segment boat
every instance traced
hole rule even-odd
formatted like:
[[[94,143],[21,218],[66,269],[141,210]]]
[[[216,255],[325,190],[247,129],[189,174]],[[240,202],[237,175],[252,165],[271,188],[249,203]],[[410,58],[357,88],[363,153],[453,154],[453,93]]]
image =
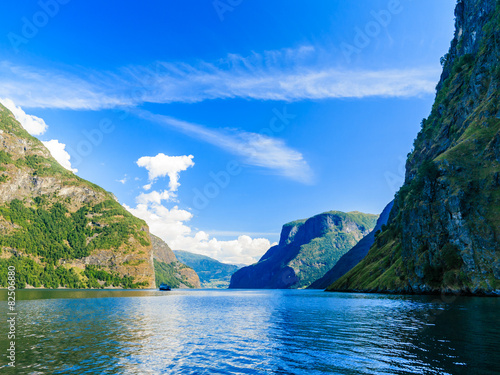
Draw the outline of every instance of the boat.
[[[159,289],[161,291],[171,291],[171,287],[169,285],[162,283],[161,282]]]

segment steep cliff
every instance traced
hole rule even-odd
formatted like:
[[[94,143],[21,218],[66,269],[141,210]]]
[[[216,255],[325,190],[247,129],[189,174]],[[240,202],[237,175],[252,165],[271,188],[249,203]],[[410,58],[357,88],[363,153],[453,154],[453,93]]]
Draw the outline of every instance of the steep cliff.
[[[174,253],[164,241],[155,235],[151,235],[153,250],[153,254],[155,270],[156,284],[157,288],[162,283],[166,283],[174,288],[200,288],[201,286],[199,277],[196,271],[187,265],[179,261]]]
[[[360,240],[354,247],[341,257],[331,270],[330,270],[321,278],[312,283],[307,289],[324,289],[326,288],[345,274],[358,264],[366,255],[373,244],[375,240],[375,234],[379,231],[386,225],[389,218],[389,215],[393,206],[393,201],[384,208],[377,221],[375,228],[367,235]]]
[[[154,287],[154,271],[149,231],[145,222],[136,218],[129,213],[115,200],[114,196],[96,185],[82,179],[60,166],[41,142],[27,133],[4,106],[0,105],[0,286],[7,286],[7,267],[12,266],[16,267],[16,283],[19,288],[29,286],[55,288],[62,286],[74,288],[125,287]]]
[[[415,140],[414,149],[408,156],[405,183],[398,193],[388,226],[376,239],[375,243],[363,261],[332,285],[328,290],[356,290],[390,292],[427,293],[454,292],[480,294],[500,294],[500,37],[500,2],[496,0],[468,0],[458,2],[456,9],[456,31],[448,54],[442,59],[443,73],[437,88],[437,96],[429,118],[423,120],[422,129]]]
[[[278,289],[307,287],[314,281],[320,278],[335,265],[339,258],[352,248],[357,242],[371,231],[375,225],[378,216],[356,212],[345,213],[333,211],[318,215],[306,220],[295,221],[284,225],[281,234],[280,243],[267,251],[258,263],[242,268],[232,275],[229,288],[274,288]]]
[[[209,257],[184,251],[174,251],[177,258],[182,262],[195,270],[198,275],[199,275],[202,287],[207,288],[226,288],[229,286],[231,275],[241,267],[235,265],[223,263]]]

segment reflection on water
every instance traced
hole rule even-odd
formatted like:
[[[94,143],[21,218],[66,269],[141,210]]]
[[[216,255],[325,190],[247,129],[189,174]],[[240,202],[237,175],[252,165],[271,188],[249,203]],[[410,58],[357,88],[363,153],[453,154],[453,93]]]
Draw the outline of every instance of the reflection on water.
[[[454,298],[445,302],[434,297],[396,296],[328,293],[317,291],[289,291],[177,290],[170,292],[144,291],[49,291],[28,290],[17,292],[18,310],[17,369],[1,368],[4,374],[211,374],[411,374],[495,374],[500,358],[498,344],[500,337],[499,298]],[[0,368],[6,364],[7,325],[0,324]],[[2,321],[6,322],[7,306],[2,302],[0,313]],[[6,301],[6,291],[0,291],[0,300]]]

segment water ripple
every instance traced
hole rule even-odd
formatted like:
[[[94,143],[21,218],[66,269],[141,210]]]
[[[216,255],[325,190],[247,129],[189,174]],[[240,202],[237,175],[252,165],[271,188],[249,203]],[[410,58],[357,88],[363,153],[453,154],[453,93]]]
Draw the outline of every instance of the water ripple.
[[[493,374],[500,357],[498,346],[500,330],[497,299],[461,298],[449,303],[437,302],[432,297],[411,297],[328,293],[313,291],[220,291],[211,290],[176,291],[168,293],[149,291],[18,291],[19,315],[17,349],[17,369],[2,368],[2,373],[29,374],[307,374],[454,374],[466,373]],[[6,347],[6,326],[2,325],[0,344]],[[0,314],[6,314],[6,306],[2,304]]]

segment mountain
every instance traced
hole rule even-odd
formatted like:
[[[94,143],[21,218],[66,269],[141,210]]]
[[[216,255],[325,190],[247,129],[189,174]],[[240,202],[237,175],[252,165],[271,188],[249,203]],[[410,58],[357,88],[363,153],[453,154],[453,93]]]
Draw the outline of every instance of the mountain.
[[[375,228],[367,235],[360,240],[354,247],[341,257],[331,270],[330,270],[321,278],[312,283],[307,289],[324,289],[326,288],[354,267],[364,258],[375,241],[375,237],[377,234],[387,222],[389,218],[389,215],[393,206],[393,202],[390,202],[384,209],[377,221]]]
[[[174,251],[177,258],[182,262],[195,270],[200,278],[202,288],[226,288],[229,286],[231,275],[239,269],[240,267],[236,265],[222,263],[212,258],[203,255],[191,253],[186,251]]]
[[[279,244],[269,249],[257,263],[239,270],[233,274],[229,288],[274,288],[278,289],[307,287],[314,281],[320,278],[335,265],[337,261],[361,239],[373,229],[379,216],[357,212],[346,213],[334,211],[321,214],[308,219],[295,221],[284,225],[282,230]]]
[[[6,287],[8,267],[14,266],[16,270],[16,284],[19,289],[27,286],[53,288],[63,287],[76,288],[99,288],[103,287],[144,288],[155,287],[155,273],[153,259],[153,247],[148,227],[145,222],[133,216],[120,205],[111,193],[75,175],[58,164],[43,143],[26,132],[8,109],[0,104],[0,287]],[[190,271],[181,271],[178,265],[181,280]]]
[[[157,288],[161,283],[165,283],[174,288],[201,288],[200,279],[196,271],[187,265],[178,260],[175,254],[165,242],[155,235],[151,235],[156,282]]]
[[[422,128],[415,141],[413,150],[407,157],[405,184],[397,194],[387,227],[377,238],[367,256],[352,270],[334,283],[328,290],[353,290],[383,292],[422,293],[434,293],[451,292],[469,294],[500,294],[500,52],[500,0],[470,0],[458,2],[455,11],[456,32],[449,51],[442,60],[443,72],[437,88],[437,94],[430,116],[422,122]]]

